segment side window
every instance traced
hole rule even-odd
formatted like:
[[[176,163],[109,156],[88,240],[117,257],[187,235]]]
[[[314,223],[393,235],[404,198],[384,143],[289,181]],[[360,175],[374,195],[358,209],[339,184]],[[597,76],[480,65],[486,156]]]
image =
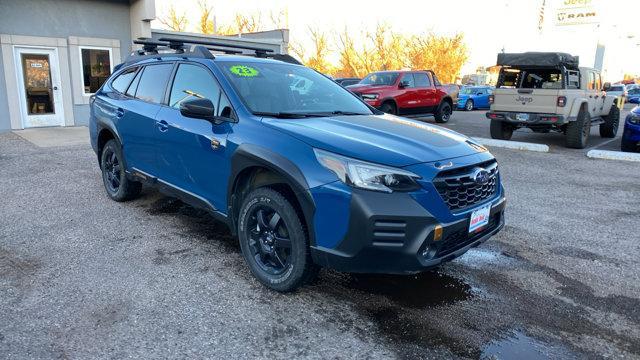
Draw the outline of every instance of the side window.
[[[238,119],[237,118],[228,99],[224,93],[221,93],[220,100],[217,107],[216,108],[216,112],[217,116],[234,119]]]
[[[134,77],[136,73],[136,68],[131,68],[133,69],[128,69],[123,72],[114,79],[111,83],[111,87],[115,90],[121,93],[124,93]]]
[[[125,94],[131,97],[135,97],[135,93],[137,89],[143,70],[140,70],[137,74],[136,76],[129,86]]]
[[[189,64],[180,64],[176,73],[172,86],[170,95],[169,106],[178,108],[181,102],[193,97],[200,98],[206,98],[212,101],[215,107],[219,101],[220,89],[217,83],[208,70],[200,66]]]
[[[595,73],[593,72],[589,72],[589,79],[588,86],[588,90],[594,90],[595,88],[595,84],[596,82],[595,77]]]
[[[429,87],[431,86],[429,78],[427,74],[423,73],[415,73],[414,75],[415,83],[416,87]]]
[[[411,88],[415,87],[415,83],[414,79],[413,74],[409,73],[405,73],[402,78],[401,82],[408,82],[408,86],[405,87],[410,88]]]
[[[136,90],[135,97],[148,102],[159,103],[163,101],[166,86],[170,76],[173,64],[159,64],[157,65],[148,65],[144,68]]]
[[[596,73],[598,74],[595,74],[595,89],[597,90],[601,90],[602,88],[601,81],[601,77],[600,73]]]

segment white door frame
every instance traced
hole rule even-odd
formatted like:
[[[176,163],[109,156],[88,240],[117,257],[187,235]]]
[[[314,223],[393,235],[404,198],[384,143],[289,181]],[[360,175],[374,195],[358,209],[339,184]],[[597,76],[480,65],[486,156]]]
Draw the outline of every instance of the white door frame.
[[[22,45],[13,45],[14,54],[15,70],[16,72],[20,106],[21,122],[22,128],[45,126],[65,126],[65,117],[63,101],[63,90],[60,72],[60,65],[57,47],[26,46]],[[52,90],[54,107],[54,114],[38,115],[28,115],[26,92],[24,80],[24,70],[22,67],[22,54],[37,54],[49,56],[49,65],[50,69],[51,85],[58,90]]]

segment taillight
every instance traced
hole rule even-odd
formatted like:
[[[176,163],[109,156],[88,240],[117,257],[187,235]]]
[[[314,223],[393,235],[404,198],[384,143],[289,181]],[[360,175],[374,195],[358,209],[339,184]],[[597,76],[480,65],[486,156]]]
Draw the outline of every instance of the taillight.
[[[565,96],[559,96],[557,99],[557,106],[560,107],[564,107],[566,104],[566,100],[567,100]]]
[[[488,100],[489,104],[493,104],[494,102],[494,95],[489,95]]]

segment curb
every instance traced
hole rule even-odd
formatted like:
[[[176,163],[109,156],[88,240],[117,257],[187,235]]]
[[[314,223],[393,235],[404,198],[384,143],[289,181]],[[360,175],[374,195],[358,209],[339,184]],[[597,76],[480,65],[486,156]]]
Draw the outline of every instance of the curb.
[[[539,152],[549,152],[549,146],[542,144],[538,144],[523,142],[509,141],[492,139],[480,138],[472,138],[476,141],[485,146],[505,148],[510,149],[530,151]]]
[[[591,150],[587,152],[586,156],[593,159],[617,160],[624,161],[640,162],[640,153],[633,153],[617,151],[599,150]]]

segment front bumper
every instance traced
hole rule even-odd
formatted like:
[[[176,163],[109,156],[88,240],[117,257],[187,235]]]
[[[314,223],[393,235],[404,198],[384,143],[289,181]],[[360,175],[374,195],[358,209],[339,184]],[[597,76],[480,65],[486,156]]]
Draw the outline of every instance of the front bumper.
[[[511,123],[517,125],[525,126],[532,125],[560,125],[564,124],[569,120],[562,115],[547,113],[538,113],[516,112],[490,111],[486,113],[486,118],[494,120],[498,120]],[[522,114],[526,114],[529,118],[525,121],[518,119],[518,115]]]
[[[625,125],[622,137],[622,141],[629,143],[635,143],[636,145],[640,145],[640,124],[636,124],[629,122],[629,115],[625,121]]]
[[[348,226],[345,238],[334,249],[312,246],[312,256],[315,262],[323,266],[347,272],[405,274],[416,273],[449,261],[465,253],[469,248],[477,246],[501,230],[504,225],[504,215],[505,201],[501,187],[496,197],[477,206],[491,205],[489,224],[477,232],[468,234],[470,215],[462,216],[449,223],[441,223],[409,194],[403,193],[386,194],[354,189],[351,195]],[[440,240],[434,240],[435,229],[438,224],[444,228]]]

